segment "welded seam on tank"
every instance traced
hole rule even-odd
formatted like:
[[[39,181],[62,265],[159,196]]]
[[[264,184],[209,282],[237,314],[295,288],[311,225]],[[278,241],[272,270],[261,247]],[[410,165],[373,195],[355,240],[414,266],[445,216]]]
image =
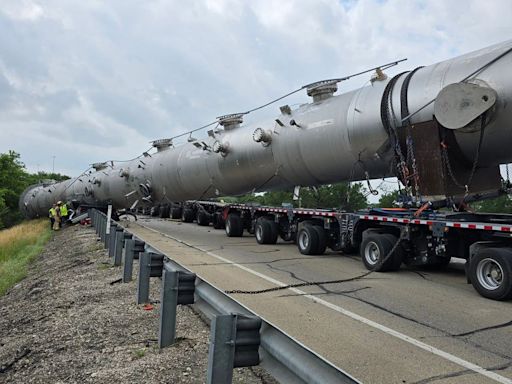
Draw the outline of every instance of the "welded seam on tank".
[[[512,380],[461,358],[418,340],[405,334],[357,314],[339,306],[322,299],[296,288],[288,288],[288,289],[332,310],[392,336],[458,365],[482,375],[503,384],[512,384]],[[239,264],[207,250],[193,245],[187,242],[143,225],[139,224],[142,227],[153,232],[200,251],[210,256],[243,270],[278,286],[285,286],[286,284],[278,280]]]

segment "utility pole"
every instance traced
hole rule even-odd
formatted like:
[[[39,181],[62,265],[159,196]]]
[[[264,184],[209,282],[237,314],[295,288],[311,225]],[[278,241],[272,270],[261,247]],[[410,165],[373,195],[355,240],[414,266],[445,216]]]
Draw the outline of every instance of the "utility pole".
[[[53,158],[52,167],[52,173],[54,173],[55,160],[56,156],[54,155],[51,157]]]

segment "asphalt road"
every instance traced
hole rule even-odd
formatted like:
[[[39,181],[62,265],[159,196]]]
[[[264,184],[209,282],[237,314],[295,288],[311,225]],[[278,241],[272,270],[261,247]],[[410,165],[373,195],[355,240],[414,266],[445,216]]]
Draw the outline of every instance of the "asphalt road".
[[[463,260],[455,260],[443,271],[404,268],[394,273],[374,273],[360,279],[336,284],[322,284],[258,294],[232,294],[235,298],[364,383],[512,383],[512,302],[497,302],[482,298],[466,283]],[[163,219],[139,218],[139,224],[152,230],[146,229],[130,224],[130,231],[154,244],[171,257],[222,289],[258,290],[286,284],[347,279],[367,273],[358,255],[345,255],[329,251],[323,256],[302,256],[294,244],[280,242],[276,245],[258,245],[254,237],[245,233],[243,238],[228,238],[222,230]],[[174,241],[170,237],[181,240],[185,244]]]

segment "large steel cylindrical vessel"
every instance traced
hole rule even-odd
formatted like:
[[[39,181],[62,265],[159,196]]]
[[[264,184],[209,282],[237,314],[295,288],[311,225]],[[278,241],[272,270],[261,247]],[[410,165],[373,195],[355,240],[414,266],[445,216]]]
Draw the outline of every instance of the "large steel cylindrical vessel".
[[[453,135],[462,155],[470,161],[480,143],[478,164],[483,167],[494,166],[512,161],[512,72],[512,54],[506,54],[512,47],[512,40],[500,44],[390,78],[381,77],[366,87],[333,96],[337,84],[326,82],[307,88],[314,101],[293,110],[285,107],[274,119],[243,125],[242,116],[228,116],[219,120],[223,128],[212,130],[207,137],[173,147],[169,143],[154,154],[123,163],[116,163],[74,179],[59,184],[39,186],[31,189],[20,198],[20,206],[27,217],[46,215],[49,206],[57,200],[75,201],[101,205],[110,202],[117,208],[125,208],[144,203],[169,202],[241,194],[256,190],[317,185],[349,180],[354,181],[369,177],[374,178],[394,175],[396,170],[393,166],[396,154],[389,131],[403,126],[404,98],[410,112],[417,112],[406,122],[414,124],[435,120],[436,102],[432,102],[448,85],[462,81],[475,72],[467,81],[496,94],[496,101],[486,113],[487,119],[483,142],[480,126],[474,123],[453,130]],[[388,122],[383,124],[383,115]]]

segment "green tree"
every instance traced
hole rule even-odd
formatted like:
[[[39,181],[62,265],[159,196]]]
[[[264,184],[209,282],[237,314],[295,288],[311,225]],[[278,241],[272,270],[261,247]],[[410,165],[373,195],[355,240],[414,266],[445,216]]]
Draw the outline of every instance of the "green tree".
[[[492,213],[512,213],[512,198],[508,195],[503,195],[494,199],[490,199],[478,202],[472,204],[472,208],[479,212]]]
[[[71,178],[69,176],[58,173],[47,172],[43,172],[39,172],[34,174],[28,174],[28,179],[29,185],[32,184],[36,184],[41,182],[44,180],[54,180],[58,182],[66,180]]]
[[[350,186],[350,189],[346,183],[338,183],[340,184],[324,185],[317,187],[304,187],[300,189],[300,206],[306,208],[334,208],[349,211],[355,211],[367,207],[368,203],[365,194],[366,191],[361,183],[355,183]],[[227,202],[246,203],[257,203],[267,206],[280,206],[284,203],[290,203],[297,207],[299,202],[293,199],[293,191],[271,191],[257,196],[253,194],[244,195],[234,198],[227,197],[222,199]]]
[[[8,153],[0,154],[0,225],[5,226],[11,226],[21,219],[21,216],[18,210],[18,200],[21,193],[26,187],[28,183],[28,175],[23,164],[20,160],[20,155],[13,151],[9,151]]]
[[[11,150],[6,153],[0,154],[0,228],[11,226],[22,220],[22,216],[18,208],[18,204],[20,196],[24,189],[30,185],[38,183],[45,179],[51,179],[59,181],[69,179],[69,177],[61,174],[53,173],[40,172],[36,174],[30,174],[26,171],[25,166],[20,159],[20,155],[14,151]]]
[[[293,196],[293,192],[289,191],[272,191],[266,193],[257,200],[259,202],[263,205],[268,206],[280,206],[284,203],[294,204]]]
[[[314,188],[312,187],[302,188],[300,193],[302,206],[310,208],[332,208],[341,209],[347,211],[355,211],[361,209],[366,208],[368,204],[365,193],[366,191],[361,183],[354,183],[349,186],[347,183],[339,183],[337,184],[324,185]]]
[[[397,203],[396,202],[398,198],[399,194],[399,190],[394,190],[396,191],[388,192],[382,194],[377,205],[377,207],[385,208],[389,208],[398,207]]]

